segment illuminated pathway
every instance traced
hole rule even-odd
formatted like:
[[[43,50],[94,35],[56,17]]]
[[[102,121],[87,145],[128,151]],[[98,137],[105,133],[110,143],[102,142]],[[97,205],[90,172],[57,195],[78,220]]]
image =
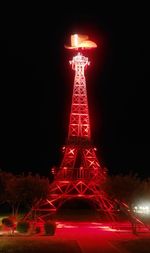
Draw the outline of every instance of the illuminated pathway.
[[[57,225],[56,236],[57,238],[57,236],[62,239],[76,240],[81,250],[80,252],[87,253],[114,253],[118,252],[123,253],[128,253],[130,252],[122,248],[121,244],[119,242],[137,239],[137,236],[133,235],[129,228],[125,230],[122,230],[119,232],[114,229],[112,229],[107,225],[100,225],[99,223],[89,222],[61,222]]]

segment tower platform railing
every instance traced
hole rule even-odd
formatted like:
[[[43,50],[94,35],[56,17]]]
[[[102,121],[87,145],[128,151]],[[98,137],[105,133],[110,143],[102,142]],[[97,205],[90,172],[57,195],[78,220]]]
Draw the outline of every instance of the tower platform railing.
[[[59,171],[58,172],[56,175],[56,179],[59,180],[81,180],[79,179],[89,180],[93,177],[98,170],[99,169],[95,169],[95,171],[93,171],[93,169],[86,168],[82,167],[78,168],[69,168],[65,167]]]

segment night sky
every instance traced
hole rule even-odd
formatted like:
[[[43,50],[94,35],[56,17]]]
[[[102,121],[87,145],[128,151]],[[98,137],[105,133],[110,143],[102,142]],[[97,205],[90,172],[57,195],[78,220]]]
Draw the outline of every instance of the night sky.
[[[117,11],[116,6],[96,7],[90,7],[51,8],[36,6],[13,6],[3,10],[2,8],[0,43],[0,121],[0,168],[15,173],[32,171],[48,176],[50,168],[54,165],[59,165],[61,158],[61,147],[65,143],[68,129],[74,73],[71,69],[68,62],[74,56],[64,48],[64,44],[69,41],[69,36],[73,33],[89,34],[90,38],[98,44],[98,48],[86,54],[91,60],[91,65],[86,73],[92,134],[93,141],[98,149],[97,154],[100,159],[108,169],[110,174],[136,172],[142,177],[150,176],[149,157],[149,143],[148,139],[149,131],[148,123],[149,119],[149,59],[148,54],[149,44],[148,40],[149,32],[148,12],[146,6],[119,6]]]

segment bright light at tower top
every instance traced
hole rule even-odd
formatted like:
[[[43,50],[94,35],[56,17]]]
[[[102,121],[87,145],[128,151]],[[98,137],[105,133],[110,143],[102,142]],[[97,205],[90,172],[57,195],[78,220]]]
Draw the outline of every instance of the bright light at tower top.
[[[74,34],[72,35],[71,36],[71,45],[65,45],[65,48],[70,49],[90,49],[98,47],[96,46],[98,45],[94,42],[88,39],[90,38],[86,35],[78,34]]]

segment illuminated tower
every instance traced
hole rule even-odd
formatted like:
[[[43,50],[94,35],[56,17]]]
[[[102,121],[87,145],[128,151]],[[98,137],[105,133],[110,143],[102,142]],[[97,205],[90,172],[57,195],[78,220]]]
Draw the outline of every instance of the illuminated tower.
[[[84,198],[88,199],[94,203],[96,208],[101,209],[108,209],[107,199],[101,189],[101,186],[105,179],[106,170],[101,167],[96,155],[96,150],[91,141],[90,124],[87,94],[86,86],[85,71],[90,64],[89,59],[82,54],[88,49],[95,48],[98,46],[93,42],[89,40],[87,35],[71,35],[71,46],[64,46],[68,49],[72,49],[76,54],[70,62],[70,64],[75,73],[70,118],[68,137],[66,145],[62,148],[63,154],[63,158],[60,166],[57,170],[53,168],[52,172],[54,175],[54,180],[50,187],[50,191],[49,198],[36,206],[34,210],[42,212],[46,216],[53,212],[57,211],[65,201],[74,198]]]
[[[112,221],[116,221],[116,215],[118,215],[118,211],[124,212],[129,219],[133,227],[133,222],[139,224],[145,225],[130,210],[128,205],[116,199],[110,199],[102,189],[103,182],[105,181],[106,175],[106,169],[101,167],[96,155],[96,150],[91,141],[90,124],[86,86],[85,71],[90,64],[88,58],[83,55],[85,50],[98,47],[94,42],[88,40],[88,36],[75,34],[71,36],[71,46],[64,46],[68,49],[74,50],[76,54],[70,62],[72,68],[75,72],[70,118],[67,144],[62,148],[63,154],[63,158],[60,166],[58,169],[52,168],[52,172],[54,175],[54,181],[50,186],[49,197],[45,200],[39,200],[31,210],[25,217],[25,219],[29,217],[42,220],[43,221],[53,214],[61,207],[64,202],[73,198],[82,198],[87,199],[93,203],[96,209],[103,211]],[[133,230],[136,229],[134,225]]]

